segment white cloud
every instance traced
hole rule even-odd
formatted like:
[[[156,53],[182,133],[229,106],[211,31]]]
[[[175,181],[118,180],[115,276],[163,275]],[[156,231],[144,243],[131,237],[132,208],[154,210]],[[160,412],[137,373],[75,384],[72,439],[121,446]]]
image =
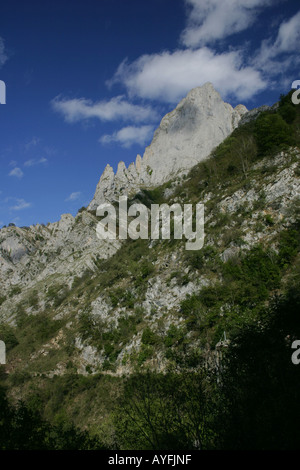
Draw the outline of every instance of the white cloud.
[[[277,38],[274,47],[278,52],[291,52],[298,51],[300,39],[300,11],[288,20],[283,22],[280,26]]]
[[[164,52],[160,54],[144,55],[132,63],[123,62],[119,67],[113,79],[114,81],[123,83],[131,96],[138,96],[142,98],[155,99],[174,103],[186,95],[190,89],[202,85],[206,82],[210,81],[222,95],[223,98],[233,95],[240,99],[248,99],[267,86],[260,74],[254,67],[243,66],[241,53],[237,51],[226,52],[218,54],[206,47],[196,50],[186,49],[173,52]]]
[[[25,151],[27,151],[31,149],[32,147],[36,147],[40,142],[40,138],[35,137],[34,136],[31,140],[24,145]]]
[[[28,159],[25,163],[24,161],[24,166],[29,167],[35,165],[36,161],[33,159],[29,160]]]
[[[53,147],[46,146],[45,148],[44,146],[44,153],[48,156],[50,157],[56,155],[57,153],[57,149]]]
[[[196,47],[211,43],[217,40],[223,39],[231,35],[242,31],[250,27],[254,22],[260,10],[272,4],[275,0],[184,0],[189,9],[187,25],[181,36],[181,40],[184,45],[190,47]]]
[[[14,169],[10,171],[9,176],[13,176],[19,178],[19,179],[23,177],[24,173],[23,172],[19,167],[15,167]]]
[[[93,102],[84,98],[76,99],[68,99],[58,96],[51,102],[53,109],[63,115],[66,121],[73,122],[91,118],[97,118],[102,121],[112,121],[118,119],[126,120],[130,125],[108,135],[104,135],[98,140],[103,144],[116,142],[125,147],[129,147],[135,143],[142,145],[149,139],[153,130],[150,126],[136,124],[148,123],[157,118],[157,114],[150,105],[132,103],[132,99],[153,100],[175,104],[187,94],[192,88],[200,86],[207,82],[211,82],[225,100],[237,99],[241,102],[251,99],[258,93],[270,86],[278,75],[278,55],[295,51],[300,38],[300,12],[292,18],[282,23],[275,38],[264,40],[260,50],[248,57],[243,46],[223,48],[227,44],[224,40],[253,26],[259,15],[263,10],[277,3],[283,3],[287,0],[201,0],[184,0],[187,8],[187,20],[186,27],[180,36],[181,46],[176,50],[143,55],[131,62],[126,59],[120,64],[114,75],[107,85],[122,84],[125,88],[129,99],[122,95],[106,101]],[[298,62],[294,54],[287,55],[281,60],[282,70]],[[214,47],[217,41],[222,41],[222,49]]]
[[[114,142],[118,143],[122,146],[126,148],[130,148],[133,144],[137,144],[144,145],[150,139],[153,133],[153,126],[149,125],[145,125],[140,127],[130,126],[125,127],[120,130],[115,132],[111,135],[106,135],[102,136],[99,140],[102,144],[106,144]]]
[[[49,161],[44,157],[43,157],[39,159],[31,159],[24,162],[24,166],[29,167],[38,165],[47,163]]]
[[[16,203],[16,204],[10,207],[9,209],[13,211],[17,211],[25,209],[31,207],[31,203],[27,202],[23,199],[15,198],[8,198],[10,199],[14,199]]]
[[[5,52],[5,50],[3,38],[0,37],[0,67],[4,65],[4,64],[8,58]]]
[[[76,99],[64,99],[60,97],[53,99],[51,103],[54,110],[62,114],[67,122],[74,122],[91,118],[97,118],[102,121],[111,121],[119,119],[127,120],[135,122],[145,121],[156,118],[156,112],[149,106],[144,106],[133,104],[125,100],[124,96],[117,96],[108,101],[93,102],[84,98]]]
[[[300,39],[300,11],[289,19],[281,23],[281,24],[278,30],[276,38],[268,38],[263,41],[259,50],[255,56],[252,62],[254,66],[268,73],[277,75],[283,72],[286,74],[286,72],[290,66],[299,64],[299,57],[298,50]]]
[[[81,195],[81,192],[79,191],[77,192],[73,192],[64,200],[67,201],[74,201],[79,199]]]

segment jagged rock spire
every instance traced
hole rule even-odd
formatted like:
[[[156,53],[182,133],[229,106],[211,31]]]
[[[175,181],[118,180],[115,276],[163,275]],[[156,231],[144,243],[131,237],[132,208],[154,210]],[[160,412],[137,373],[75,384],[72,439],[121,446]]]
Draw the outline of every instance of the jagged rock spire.
[[[224,102],[211,83],[207,83],[200,87],[192,89],[185,98],[181,100],[175,109],[162,118],[159,128],[155,132],[151,143],[145,150],[143,157],[137,155],[136,162],[131,164],[127,169],[123,161],[119,163],[116,175],[114,175],[111,167],[107,166],[99,182],[93,199],[88,207],[89,210],[94,210],[98,205],[106,200],[113,200],[121,194],[129,194],[136,191],[141,187],[154,187],[164,183],[180,173],[186,172],[199,162],[208,157],[212,150],[218,145],[237,127],[242,115],[247,112],[247,108],[241,104],[235,108]]]

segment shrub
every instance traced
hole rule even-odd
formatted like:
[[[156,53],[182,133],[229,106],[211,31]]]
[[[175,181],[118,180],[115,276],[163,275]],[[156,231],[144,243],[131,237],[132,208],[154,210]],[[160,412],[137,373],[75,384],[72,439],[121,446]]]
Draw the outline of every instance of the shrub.
[[[53,302],[54,307],[56,307],[60,306],[67,296],[68,294],[68,288],[64,286],[56,285],[49,287],[46,296],[47,300]]]
[[[21,287],[19,286],[14,286],[11,290],[9,294],[9,297],[12,297],[21,293]]]
[[[28,299],[28,305],[31,307],[36,308],[38,305],[38,293],[35,291],[31,293]]]
[[[279,105],[278,112],[281,116],[288,124],[292,124],[294,121],[297,115],[296,106],[292,103],[291,98],[293,91],[292,91],[285,95],[281,95]]]
[[[265,221],[268,226],[273,226],[275,222],[274,221],[271,215],[269,214],[268,213],[265,217]]]
[[[195,251],[187,251],[186,254],[186,259],[189,265],[197,269],[201,269],[207,264],[211,267],[215,265],[217,258],[217,250],[214,246],[209,245],[204,246],[201,250]]]
[[[299,249],[300,240],[300,236],[298,231],[294,229],[286,230],[280,233],[279,248],[279,255],[278,253],[279,261],[279,265],[282,267],[287,267],[295,256],[296,256]]]
[[[112,306],[115,307],[120,303],[121,305],[130,309],[134,308],[135,302],[135,297],[132,291],[121,288],[117,288],[109,292],[109,296],[111,301]]]
[[[143,332],[141,340],[143,345],[152,345],[156,343],[158,339],[157,335],[148,327],[146,327]]]
[[[151,358],[153,354],[153,348],[149,345],[142,344],[141,350],[140,351],[137,357],[137,365],[140,366],[147,360]]]
[[[179,328],[174,325],[170,325],[170,326],[166,335],[164,339],[164,343],[166,347],[171,347],[176,344],[180,344],[184,339],[185,337],[185,333],[183,329]]]
[[[9,351],[19,344],[17,339],[15,335],[14,329],[11,326],[3,324],[0,324],[0,340],[4,341],[6,347],[6,351]]]
[[[255,134],[259,151],[262,155],[266,155],[268,153],[273,152],[285,146],[293,145],[294,141],[292,134],[292,130],[290,126],[284,120],[279,114],[262,113],[256,121],[255,126]]]

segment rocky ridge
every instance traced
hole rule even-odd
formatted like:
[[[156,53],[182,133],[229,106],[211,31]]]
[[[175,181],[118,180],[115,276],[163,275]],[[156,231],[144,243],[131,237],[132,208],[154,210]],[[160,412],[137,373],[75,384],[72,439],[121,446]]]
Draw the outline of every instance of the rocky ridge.
[[[93,199],[89,205],[88,210],[95,210],[99,204],[116,199],[120,195],[134,194],[141,187],[151,188],[162,184],[177,176],[185,174],[195,165],[209,156],[214,147],[220,144],[238,125],[243,115],[248,111],[244,105],[238,105],[233,109],[231,105],[224,102],[211,83],[207,83],[200,87],[192,89],[185,98],[181,100],[175,109],[162,118],[159,128],[155,132],[151,143],[145,150],[143,157],[137,155],[135,163],[131,163],[127,169],[124,162],[119,163],[116,174],[111,166],[107,165],[99,181]]]
[[[117,240],[108,244],[98,239],[95,235],[96,218],[93,213],[99,204],[106,201],[114,201],[121,195],[133,195],[143,188],[152,188],[186,173],[196,164],[209,156],[210,152],[234,130],[247,110],[245,106],[239,105],[233,109],[231,105],[224,102],[211,83],[207,83],[200,87],[192,89],[176,108],[162,119],[159,127],[155,132],[150,146],[146,148],[143,157],[138,155],[135,162],[126,167],[124,162],[120,162],[116,174],[108,163],[99,181],[94,196],[86,211],[78,214],[74,217],[70,214],[63,214],[58,222],[24,228],[10,227],[2,229],[0,233],[0,276],[3,294],[18,284],[28,287],[52,275],[69,274],[71,280],[76,275],[80,275],[88,268],[93,269],[95,258],[107,258],[121,246]]]
[[[96,236],[97,219],[90,206],[89,210],[82,210],[75,216],[64,214],[59,222],[22,228],[18,227],[3,228],[0,232],[0,320],[16,326],[19,317],[33,319],[38,315],[49,314],[51,321],[66,323],[49,339],[40,341],[39,347],[27,357],[26,364],[33,374],[43,373],[49,377],[64,374],[67,368],[69,353],[66,347],[68,336],[72,336],[74,347],[71,358],[77,373],[88,375],[99,371],[119,375],[130,371],[129,356],[136,357],[142,349],[142,328],[126,332],[118,345],[118,353],[114,358],[114,370],[106,370],[110,350],[107,343],[103,345],[85,335],[87,328],[81,326],[82,318],[89,314],[89,327],[91,331],[99,325],[101,331],[109,335],[120,330],[122,322],[129,321],[136,315],[143,327],[147,326],[163,337],[171,324],[179,328],[186,323],[180,312],[180,306],[186,297],[213,283],[217,280],[187,266],[183,248],[170,249],[150,241],[146,251],[137,251],[136,262],[131,269],[128,265],[113,267],[115,279],[105,283],[110,268],[99,265],[99,259],[111,258],[118,252],[121,259],[123,250],[119,241],[108,242],[99,240]],[[292,209],[297,210],[297,203],[300,192],[299,173],[299,149],[295,147],[274,156],[255,161],[249,169],[249,181],[241,180],[236,189],[237,181],[218,181],[210,191],[201,188],[201,179],[197,183],[197,194],[208,207],[212,208],[206,215],[206,233],[205,246],[214,246],[223,263],[258,243],[266,244],[272,241],[280,231],[282,220],[288,227],[293,221]],[[148,147],[143,159],[139,159],[127,169],[121,162],[116,176],[108,165],[101,178],[92,205],[107,200],[112,200],[124,191],[140,191],[142,179],[136,178],[137,167],[140,175],[147,175],[149,185],[156,181],[157,173],[146,173],[143,169],[143,160],[153,162],[153,170],[158,161]],[[177,107],[159,128],[153,140],[153,147],[163,152],[172,123],[180,130]],[[233,109],[228,105],[219,101],[218,94],[206,86],[225,114],[225,127],[217,132],[226,133],[237,126],[244,108]],[[180,194],[181,184],[177,185],[180,192],[168,192],[169,202],[182,202],[188,193],[190,180],[194,170],[188,176]],[[171,169],[176,179],[189,168],[179,166],[179,160],[175,158]],[[221,234],[212,231],[220,222],[220,216],[224,216]],[[181,147],[197,152],[188,138]],[[41,364],[43,358],[51,358],[50,352],[59,354],[55,360]],[[156,366],[159,370],[164,365],[158,353]],[[183,129],[189,121],[187,114],[183,113]],[[190,96],[202,94],[203,89],[191,91]],[[207,144],[207,149],[216,147],[216,140]],[[195,129],[198,140],[202,146],[201,134]],[[133,254],[130,250],[130,256],[124,259],[127,263],[131,261]],[[143,258],[148,256],[151,260],[143,266]],[[168,177],[162,173],[161,183]],[[155,252],[156,260],[151,258],[151,252]],[[218,122],[218,116],[212,117],[213,122]],[[132,175],[130,187],[128,174]],[[75,287],[82,282],[82,289]],[[213,131],[208,125],[208,133]],[[168,157],[172,163],[171,152]],[[202,153],[201,160],[206,158]]]

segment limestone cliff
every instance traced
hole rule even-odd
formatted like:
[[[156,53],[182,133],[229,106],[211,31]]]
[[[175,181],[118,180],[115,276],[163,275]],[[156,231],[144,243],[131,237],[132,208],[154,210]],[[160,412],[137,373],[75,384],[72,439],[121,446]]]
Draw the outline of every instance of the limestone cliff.
[[[181,100],[175,109],[162,118],[159,128],[155,132],[151,143],[146,149],[143,156],[138,155],[135,162],[126,167],[123,161],[119,163],[116,174],[114,174],[112,167],[107,165],[98,183],[94,197],[87,210],[95,210],[98,205],[106,200],[114,200],[118,195],[134,193],[139,187],[154,187],[164,183],[177,175],[185,173],[196,164],[208,157],[213,148],[220,144],[238,125],[241,118],[248,110],[245,106],[239,105],[235,108],[224,102],[211,83],[207,83],[200,87],[192,89],[185,98]]]

